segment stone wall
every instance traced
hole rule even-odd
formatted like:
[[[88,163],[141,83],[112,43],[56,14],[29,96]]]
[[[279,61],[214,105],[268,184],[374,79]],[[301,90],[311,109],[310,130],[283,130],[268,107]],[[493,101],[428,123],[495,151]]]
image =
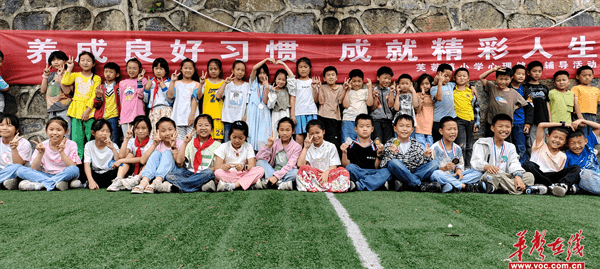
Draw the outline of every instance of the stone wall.
[[[179,0],[184,4],[215,19],[244,30],[256,32],[273,33],[346,35],[352,34],[407,33],[481,29],[547,27],[563,20],[600,1],[592,0],[487,0],[478,1],[420,0],[415,1],[403,0]],[[154,31],[201,31],[212,32],[231,31],[231,29],[208,20],[180,6],[171,0],[1,0],[0,5],[0,29],[31,30],[127,30]],[[10,92],[6,94],[7,112],[16,113],[23,121],[23,133],[30,133],[29,137],[38,134],[44,136],[43,127],[47,119],[44,97],[39,94],[38,85],[11,85]],[[594,8],[567,22],[562,26],[600,26],[600,9]],[[481,93],[482,109],[486,109],[487,96]]]

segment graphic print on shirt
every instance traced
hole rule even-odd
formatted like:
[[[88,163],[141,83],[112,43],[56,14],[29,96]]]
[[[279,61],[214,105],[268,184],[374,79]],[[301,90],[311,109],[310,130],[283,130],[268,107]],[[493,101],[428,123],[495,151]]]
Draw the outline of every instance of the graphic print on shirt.
[[[135,94],[135,90],[130,87],[127,87],[124,92],[125,98],[126,101],[130,101],[134,99]]]
[[[10,152],[3,152],[0,154],[0,158],[2,161],[2,163],[7,164],[11,164],[12,162],[12,153]]]
[[[495,98],[496,102],[497,102],[501,104],[508,104],[507,100],[504,98],[500,96],[498,96]]]
[[[83,82],[83,78],[79,77],[77,77],[76,80],[76,82],[78,86],[77,91],[76,91],[80,98],[86,98],[86,96],[91,89],[91,88],[93,84],[93,79],[89,79],[85,82]]]
[[[114,87],[110,88],[107,88],[105,92],[105,96],[107,97],[111,97],[114,93]]]
[[[229,99],[229,107],[239,107],[242,105],[243,99],[242,92],[240,91],[230,91],[228,101]]]
[[[217,102],[216,95],[218,88],[216,89],[209,89],[207,93],[208,97],[210,101],[210,103],[214,103]],[[191,95],[194,89],[190,89],[190,97]]]

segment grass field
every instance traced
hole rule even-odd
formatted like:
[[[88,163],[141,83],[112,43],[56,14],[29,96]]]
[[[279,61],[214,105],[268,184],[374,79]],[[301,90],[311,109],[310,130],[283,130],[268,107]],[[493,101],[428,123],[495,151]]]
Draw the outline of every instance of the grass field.
[[[272,190],[223,193],[132,195],[126,192],[108,193],[104,191],[70,190],[63,192],[36,192],[0,191],[0,262],[0,268],[296,268],[361,268],[361,261],[338,216],[324,194],[276,191]],[[600,201],[598,197],[581,195],[564,197],[467,194],[439,194],[404,192],[357,192],[335,195],[358,225],[372,250],[378,254],[384,268],[507,268],[506,258],[517,249],[512,246],[517,240],[516,233],[525,229],[529,231],[526,236],[529,251],[535,230],[548,230],[545,240],[549,243],[560,237],[567,239],[579,230],[583,230],[584,257],[573,256],[570,261],[584,261],[588,268],[600,268]],[[564,253],[553,258],[550,248],[545,247],[546,261],[565,261],[568,246],[565,241]],[[537,256],[526,253],[522,260],[534,262]]]

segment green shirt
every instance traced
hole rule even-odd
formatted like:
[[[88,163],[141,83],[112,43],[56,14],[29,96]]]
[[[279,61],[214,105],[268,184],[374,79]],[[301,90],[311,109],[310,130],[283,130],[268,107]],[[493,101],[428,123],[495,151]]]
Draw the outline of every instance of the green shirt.
[[[550,101],[550,106],[552,121],[556,123],[563,121],[567,123],[571,123],[572,121],[571,115],[574,111],[574,99],[575,95],[572,91],[568,90],[564,92],[560,92],[554,89],[549,92],[548,96]]]

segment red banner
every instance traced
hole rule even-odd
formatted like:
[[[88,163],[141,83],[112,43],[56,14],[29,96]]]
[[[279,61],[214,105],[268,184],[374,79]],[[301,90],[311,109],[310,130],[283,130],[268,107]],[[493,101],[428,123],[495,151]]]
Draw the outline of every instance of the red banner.
[[[10,84],[39,84],[48,56],[52,51],[61,50],[75,58],[81,51],[91,51],[97,58],[96,74],[103,75],[102,67],[105,62],[115,62],[120,65],[124,76],[126,60],[132,57],[139,58],[150,75],[152,60],[161,57],[169,62],[171,72],[178,69],[182,59],[189,58],[196,61],[198,70],[206,70],[206,64],[210,58],[222,59],[225,76],[229,75],[233,61],[239,59],[246,62],[248,75],[254,64],[267,57],[284,61],[295,71],[295,60],[304,56],[312,60],[312,76],[322,76],[322,70],[329,65],[335,66],[339,74],[338,82],[342,82],[351,69],[359,68],[375,82],[377,69],[382,66],[390,66],[397,77],[404,72],[415,78],[423,72],[434,74],[438,64],[448,63],[456,67],[467,67],[470,71],[471,80],[476,80],[481,73],[497,64],[508,67],[537,60],[544,64],[543,79],[551,78],[555,71],[565,69],[574,77],[576,68],[586,64],[597,70],[596,60],[600,51],[600,27],[556,27],[545,28],[486,30],[455,32],[337,36],[246,33],[149,32],[145,31],[22,31],[10,30],[0,31],[0,49],[5,55],[1,69],[3,78]],[[76,64],[75,71],[81,70]]]

